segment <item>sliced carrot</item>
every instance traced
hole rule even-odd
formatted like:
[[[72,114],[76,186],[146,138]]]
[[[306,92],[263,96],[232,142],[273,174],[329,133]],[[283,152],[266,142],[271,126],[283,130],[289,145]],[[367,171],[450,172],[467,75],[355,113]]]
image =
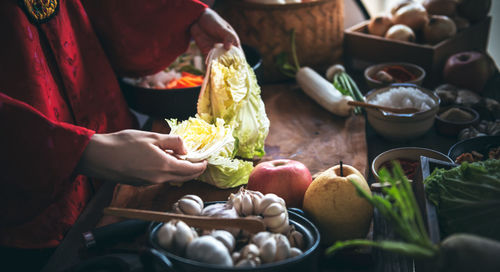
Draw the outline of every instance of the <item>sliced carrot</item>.
[[[199,75],[195,75],[187,72],[182,72],[180,78],[172,80],[167,84],[166,88],[168,89],[185,88],[198,86],[202,84],[203,82],[203,76]]]

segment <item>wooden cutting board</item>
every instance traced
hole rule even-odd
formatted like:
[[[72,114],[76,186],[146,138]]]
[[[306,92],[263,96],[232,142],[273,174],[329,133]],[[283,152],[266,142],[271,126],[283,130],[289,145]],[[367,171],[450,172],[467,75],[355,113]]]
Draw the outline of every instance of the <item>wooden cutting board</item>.
[[[367,176],[367,147],[365,133],[365,120],[363,116],[352,116],[348,118],[338,117],[324,110],[317,104],[303,93],[295,84],[278,84],[276,85],[265,85],[262,89],[262,97],[266,106],[266,112],[270,121],[270,130],[265,145],[266,154],[261,161],[285,158],[299,161],[305,164],[313,175],[337,164],[341,160],[346,164],[352,165]],[[230,193],[236,192],[238,188],[222,190],[210,185],[197,181],[190,181],[179,187],[167,184],[143,187],[137,187],[122,185],[116,186],[111,206],[155,210],[169,210],[172,204],[185,194],[197,194],[205,201],[226,200]],[[168,132],[168,128],[163,120],[154,120],[152,130],[158,132]],[[106,224],[116,219],[113,218],[103,218],[101,224]]]

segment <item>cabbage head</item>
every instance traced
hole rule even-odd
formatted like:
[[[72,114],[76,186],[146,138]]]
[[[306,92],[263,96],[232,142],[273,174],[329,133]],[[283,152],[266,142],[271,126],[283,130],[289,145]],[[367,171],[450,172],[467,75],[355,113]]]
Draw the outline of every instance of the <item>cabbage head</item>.
[[[265,154],[264,147],[264,143],[269,131],[269,121],[265,112],[265,107],[260,95],[261,91],[256,79],[255,74],[246,61],[243,51],[239,48],[234,46],[229,50],[226,51],[222,46],[216,46],[209,54],[208,58],[207,71],[201,90],[197,108],[198,114],[201,118],[207,122],[212,123],[216,122],[217,118],[222,118],[225,122],[234,128],[233,135],[237,140],[236,156],[249,159],[256,157],[261,157]]]

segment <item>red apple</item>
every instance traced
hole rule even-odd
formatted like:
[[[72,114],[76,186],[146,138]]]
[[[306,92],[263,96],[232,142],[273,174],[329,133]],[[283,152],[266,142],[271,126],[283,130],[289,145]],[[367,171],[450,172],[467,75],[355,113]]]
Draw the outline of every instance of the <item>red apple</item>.
[[[310,172],[306,166],[300,162],[286,159],[281,159],[279,160],[267,161],[259,163],[253,170],[250,175],[247,187],[250,190],[254,190],[262,192],[264,194],[273,193],[279,196],[285,200],[287,207],[294,207],[301,208],[305,192],[312,181],[312,178]]]
[[[446,62],[443,74],[445,81],[458,87],[468,89],[477,92],[481,92],[488,80],[492,75],[494,71],[494,66],[491,59],[483,53],[472,51],[468,51],[455,54],[448,58],[447,62]]]

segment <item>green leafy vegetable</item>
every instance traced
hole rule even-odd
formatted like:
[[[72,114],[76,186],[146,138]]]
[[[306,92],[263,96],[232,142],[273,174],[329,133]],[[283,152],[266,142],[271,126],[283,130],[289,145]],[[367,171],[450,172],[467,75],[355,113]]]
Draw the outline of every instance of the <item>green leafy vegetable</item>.
[[[288,61],[288,55],[285,51],[276,56],[276,60],[275,61],[278,68],[283,74],[293,78],[295,78],[296,74],[300,69],[300,65],[298,59],[297,52],[296,54],[295,33],[295,29],[293,29],[290,33],[291,46],[292,56],[294,63],[292,64],[291,65]]]
[[[228,124],[234,128],[233,135],[238,141],[237,151],[236,155],[243,158],[253,159],[255,156],[261,157],[265,154],[264,147],[264,142],[269,130],[269,121],[265,112],[264,104],[260,96],[260,89],[253,71],[246,61],[245,57],[241,49],[234,47],[227,51],[220,47],[214,48],[208,57],[209,61],[207,75],[204,81],[198,102],[198,113],[201,118],[209,123],[213,123],[218,118],[222,118]]]
[[[186,159],[193,162],[207,160],[208,164],[206,171],[197,179],[221,188],[229,188],[238,186],[247,183],[250,173],[253,168],[252,162],[235,159],[237,140],[232,136],[233,128],[225,124],[223,119],[217,118],[214,125],[210,124],[197,116],[179,123],[176,119],[166,120],[171,128],[170,134],[177,135],[182,138],[187,150]]]
[[[402,254],[417,257],[432,257],[436,255],[438,251],[438,247],[432,243],[427,233],[414,195],[410,184],[398,162],[393,162],[394,166],[392,176],[387,169],[384,168],[379,171],[379,175],[381,183],[389,183],[391,186],[383,188],[384,196],[368,194],[354,182],[349,180],[356,188],[358,194],[369,201],[394,227],[397,234],[401,237],[403,241],[386,241],[354,240],[337,242],[326,250],[326,254],[331,254],[342,248],[361,245],[372,246]]]
[[[211,163],[207,167],[207,169],[198,179],[207,183],[211,184],[220,188],[231,188],[242,185],[247,183],[250,174],[253,169],[253,164],[251,161],[247,161],[236,159],[232,159],[225,157],[220,156],[211,161]]]
[[[448,170],[436,168],[431,175],[424,180],[425,187],[425,191],[429,200],[436,206],[438,214],[441,232],[446,236],[455,233],[462,232],[471,233],[495,239],[500,240],[500,191],[500,160],[489,160],[479,162],[469,163],[465,162],[459,166]]]

